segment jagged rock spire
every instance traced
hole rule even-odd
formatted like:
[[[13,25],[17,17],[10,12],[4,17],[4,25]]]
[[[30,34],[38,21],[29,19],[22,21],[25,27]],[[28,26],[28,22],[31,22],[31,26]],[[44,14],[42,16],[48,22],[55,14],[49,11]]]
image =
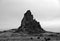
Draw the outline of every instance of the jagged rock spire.
[[[18,32],[22,31],[22,32],[30,34],[36,34],[40,33],[45,32],[41,27],[40,23],[38,22],[34,19],[33,20],[33,15],[32,15],[30,10],[26,10],[28,11],[25,13],[23,18],[21,22],[21,27],[20,25],[17,31]]]
[[[33,15],[32,15],[30,10],[28,10],[24,15],[24,16],[21,22],[21,25],[23,25],[27,22],[33,21]]]

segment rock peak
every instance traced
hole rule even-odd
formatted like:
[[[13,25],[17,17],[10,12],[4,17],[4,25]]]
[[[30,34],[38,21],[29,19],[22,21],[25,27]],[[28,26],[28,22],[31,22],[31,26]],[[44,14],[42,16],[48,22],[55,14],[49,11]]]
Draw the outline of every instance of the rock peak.
[[[26,10],[28,11],[24,14],[27,15],[31,15],[31,11],[30,10]]]
[[[21,24],[24,20],[28,22],[33,21],[33,16],[30,10],[28,10],[24,15],[24,16],[21,22]]]
[[[33,20],[33,16],[30,10],[26,10],[28,11],[25,13],[23,18],[21,22],[21,27],[20,25],[17,31],[18,32],[22,31],[22,32],[30,34],[36,34],[41,33],[46,31],[44,30],[43,30],[39,22],[37,22],[34,18]]]
[[[23,15],[27,16],[31,15],[31,11],[30,10],[26,10],[28,11]]]

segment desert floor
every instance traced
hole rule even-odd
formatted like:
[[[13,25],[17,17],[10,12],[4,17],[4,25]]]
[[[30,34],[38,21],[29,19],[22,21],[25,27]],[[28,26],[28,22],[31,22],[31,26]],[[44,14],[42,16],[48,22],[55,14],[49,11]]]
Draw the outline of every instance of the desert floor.
[[[7,31],[9,32],[6,32],[0,33],[0,41],[60,41],[60,34],[54,33],[42,33],[38,35],[30,35],[18,33],[14,33]]]

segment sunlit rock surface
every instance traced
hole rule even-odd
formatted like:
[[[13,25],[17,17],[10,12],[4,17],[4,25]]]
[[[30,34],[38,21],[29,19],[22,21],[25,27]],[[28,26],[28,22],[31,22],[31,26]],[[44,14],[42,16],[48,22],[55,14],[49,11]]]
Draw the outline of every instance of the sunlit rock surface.
[[[23,18],[21,22],[21,26],[18,28],[17,32],[20,32],[21,31],[28,34],[35,34],[44,33],[46,31],[44,31],[39,23],[40,22],[38,22],[34,19],[32,14],[30,10],[26,10],[28,11],[25,13]]]

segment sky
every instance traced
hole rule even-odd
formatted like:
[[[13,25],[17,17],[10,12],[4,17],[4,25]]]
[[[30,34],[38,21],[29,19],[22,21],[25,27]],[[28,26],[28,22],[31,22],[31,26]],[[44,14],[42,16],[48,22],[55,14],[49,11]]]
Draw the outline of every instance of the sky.
[[[31,10],[32,13],[35,19],[40,22],[41,25],[43,29],[48,30],[46,31],[60,32],[60,0],[0,0],[0,30],[5,30],[14,28],[18,28],[20,26],[22,18],[23,18],[24,14],[27,10]]]

